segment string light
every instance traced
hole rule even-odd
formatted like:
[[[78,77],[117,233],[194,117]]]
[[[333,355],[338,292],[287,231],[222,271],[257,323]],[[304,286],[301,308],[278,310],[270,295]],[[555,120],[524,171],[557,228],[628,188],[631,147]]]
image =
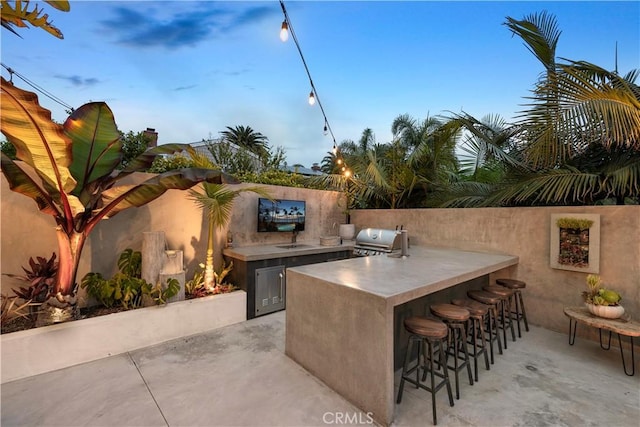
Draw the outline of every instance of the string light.
[[[282,24],[280,34],[280,39],[284,42],[286,42],[288,40],[289,36],[288,25],[285,19]]]
[[[281,27],[280,37],[283,42],[288,40],[289,34],[290,33],[298,51],[310,82],[311,88],[308,99],[310,105],[318,104],[324,119],[323,135],[330,133],[333,141],[333,146],[332,150],[333,154],[336,159],[336,164],[340,167],[345,178],[349,178],[351,176],[351,172],[347,167],[339,152],[335,137],[332,130],[314,84],[308,67],[286,9],[283,0],[279,0],[284,17],[284,20]]]
[[[318,92],[314,84],[308,67],[290,19],[285,6],[283,0],[279,0],[284,17],[284,20],[281,28],[280,37],[283,42],[287,40],[290,33],[298,51],[311,85],[311,91],[309,95],[308,101],[310,105],[318,104],[324,119],[324,133],[330,133],[333,141],[334,149],[336,146],[336,140],[319,97]]]

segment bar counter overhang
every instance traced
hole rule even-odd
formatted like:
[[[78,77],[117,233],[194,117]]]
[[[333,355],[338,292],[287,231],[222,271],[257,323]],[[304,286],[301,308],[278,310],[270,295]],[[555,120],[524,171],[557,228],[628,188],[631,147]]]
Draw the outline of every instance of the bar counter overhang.
[[[285,354],[382,425],[390,425],[394,417],[394,307],[480,277],[496,273],[501,277],[510,277],[510,268],[519,262],[518,256],[429,247],[412,247],[408,257],[386,256],[364,257],[287,269],[286,318]]]

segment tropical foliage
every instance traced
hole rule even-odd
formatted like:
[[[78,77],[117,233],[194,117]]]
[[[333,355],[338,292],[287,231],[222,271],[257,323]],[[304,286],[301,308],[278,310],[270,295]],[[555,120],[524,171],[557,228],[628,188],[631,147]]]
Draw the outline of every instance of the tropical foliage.
[[[402,208],[423,206],[429,194],[448,183],[450,178],[457,171],[457,161],[455,155],[455,144],[458,137],[458,128],[434,118],[428,118],[420,122],[407,115],[399,115],[392,124],[393,142],[379,145],[370,129],[365,129],[358,143],[348,140],[339,144],[337,153],[330,153],[323,159],[322,169],[327,175],[311,179],[323,183],[326,187],[345,192],[346,201],[345,213],[354,208]]]
[[[10,158],[14,160],[16,160],[16,150],[13,144],[9,143],[9,142],[5,140],[0,142],[0,151],[6,155]]]
[[[118,262],[118,267],[119,271],[110,279],[103,278],[101,274],[92,272],[86,274],[81,281],[81,288],[86,289],[88,296],[93,298],[99,303],[107,308],[114,307],[121,307],[125,309],[134,309],[142,306],[143,302],[142,296],[144,288],[147,283],[141,277],[141,271],[142,257],[140,252],[127,249],[121,253]]]
[[[207,291],[214,292],[216,285],[221,284],[221,279],[216,280],[216,274],[214,262],[214,252],[215,230],[223,228],[227,226],[230,220],[234,201],[239,195],[245,192],[252,192],[268,198],[272,198],[268,191],[261,187],[254,186],[233,188],[229,185],[214,183],[202,183],[202,192],[195,190],[189,190],[189,197],[206,213],[208,220],[208,231],[207,250],[204,274],[204,286]],[[195,153],[191,153],[195,164],[204,168],[215,168],[215,165],[206,156]],[[222,270],[226,270],[224,264]]]
[[[120,136],[122,143],[122,158],[121,163],[118,169],[125,169],[129,163],[147,150],[151,141],[149,137],[143,132],[134,133],[132,130],[127,133],[120,132]]]
[[[29,0],[17,0],[13,1],[5,0],[0,1],[0,14],[2,26],[17,35],[15,27],[22,28],[26,28],[30,25],[36,28],[40,28],[52,35],[58,38],[62,39],[63,35],[61,31],[53,25],[49,19],[48,14],[45,14],[43,9],[39,9],[36,3],[32,8]],[[68,0],[45,0],[45,3],[60,11],[67,12],[71,9]]]
[[[495,121],[479,121],[467,115],[453,117],[470,136],[464,141],[463,149],[467,157],[460,180],[454,182],[433,200],[431,204],[445,206],[502,206],[617,204],[640,203],[640,88],[635,82],[639,71],[634,70],[622,76],[585,61],[556,60],[556,48],[560,34],[554,17],[545,13],[528,15],[522,21],[507,17],[505,25],[516,35],[521,37],[529,49],[540,61],[544,70],[517,122],[509,125]]]
[[[32,198],[40,211],[53,217],[57,225],[59,267],[51,297],[47,302],[54,309],[60,309],[70,317],[76,313],[77,268],[84,245],[89,234],[102,219],[109,218],[128,208],[142,206],[159,197],[170,189],[187,189],[202,181],[222,183],[226,177],[221,171],[195,168],[176,170],[154,176],[137,185],[118,185],[120,180],[137,171],[146,170],[159,154],[179,152],[192,149],[187,145],[170,144],[150,149],[129,163],[124,170],[116,170],[122,159],[122,145],[112,112],[104,102],[94,102],[83,105],[72,113],[63,125],[52,122],[50,111],[40,107],[36,94],[16,88],[2,77],[1,88],[1,131],[16,148],[17,162],[2,153],[2,170],[12,190]]]
[[[151,165],[147,170],[147,172],[152,173],[163,173],[175,170],[194,167],[194,163],[191,157],[178,152],[177,154],[170,156],[159,156],[155,158]]]
[[[267,157],[269,152],[268,138],[264,135],[256,131],[249,126],[244,126],[240,125],[233,128],[228,126],[227,126],[225,131],[220,132],[223,142],[227,142],[246,149],[260,157]]]
[[[44,302],[49,296],[53,288],[58,269],[58,263],[54,252],[49,259],[37,256],[35,261],[33,257],[29,258],[29,265],[30,269],[23,267],[24,275],[20,275],[7,273],[2,274],[22,282],[27,286],[19,286],[18,289],[12,288],[15,295],[25,301],[40,303]]]

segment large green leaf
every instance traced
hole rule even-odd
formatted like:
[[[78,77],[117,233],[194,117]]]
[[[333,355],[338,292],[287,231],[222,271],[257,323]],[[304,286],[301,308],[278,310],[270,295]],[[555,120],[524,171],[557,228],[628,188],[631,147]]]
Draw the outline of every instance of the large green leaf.
[[[44,9],[40,8],[37,2],[31,9],[29,1],[24,1],[16,0],[12,2],[8,0],[3,0],[0,5],[1,25],[15,34],[18,34],[13,28],[13,26],[24,28],[28,27],[27,23],[32,25],[37,28],[41,28],[56,37],[62,39],[63,35],[59,29],[53,26],[49,18],[48,14],[44,13]],[[67,12],[71,9],[68,0],[46,0],[44,1],[59,11]]]
[[[65,133],[72,141],[72,162],[70,166],[71,173],[77,181],[77,185],[73,191],[75,195],[79,196],[86,202],[86,195],[82,196],[83,191],[92,183],[110,175],[120,162],[122,157],[120,136],[111,110],[104,102],[93,102],[82,106],[71,114],[64,124]]]
[[[36,203],[39,210],[45,213],[56,217],[60,215],[60,211],[48,192],[41,188],[36,181],[15,162],[4,153],[1,153],[1,161],[2,171],[8,182],[11,190],[32,198]]]
[[[68,169],[71,159],[71,140],[64,134],[62,126],[51,121],[51,112],[39,106],[37,96],[33,93],[16,88],[2,77],[1,84],[1,131],[15,147],[18,159],[23,161],[32,167],[50,189],[62,193],[68,193],[75,187],[76,182]]]

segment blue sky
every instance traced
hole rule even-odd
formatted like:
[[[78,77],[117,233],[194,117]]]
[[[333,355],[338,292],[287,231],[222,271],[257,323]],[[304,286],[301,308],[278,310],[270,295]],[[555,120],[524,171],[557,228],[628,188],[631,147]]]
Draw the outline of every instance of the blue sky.
[[[324,119],[318,105],[308,106],[309,81],[293,40],[279,41],[279,31],[284,16],[276,0],[255,2],[71,1],[71,11],[64,13],[43,5],[53,23],[64,32],[62,41],[38,29],[20,29],[20,38],[2,29],[1,62],[75,108],[89,101],[105,101],[112,109],[120,130],[138,132],[150,127],[159,132],[159,143],[187,143],[218,136],[226,126],[249,126],[268,137],[271,146],[285,148],[288,165],[298,163],[308,167],[321,160],[334,145],[330,135],[323,135]],[[391,121],[402,113],[418,119],[463,111],[478,118],[495,113],[510,121],[516,115],[543,68],[522,43],[503,24],[507,15],[516,19],[545,10],[556,16],[561,34],[557,50],[558,57],[588,61],[609,69],[614,69],[616,41],[618,45],[618,69],[621,74],[640,67],[640,2],[514,2],[475,2],[284,1],[336,141],[357,140],[365,128],[372,128],[379,144],[391,141]],[[60,123],[67,118],[64,108],[40,94],[40,101]],[[30,88],[16,76],[12,77],[18,87]],[[10,76],[3,67],[2,76]]]

